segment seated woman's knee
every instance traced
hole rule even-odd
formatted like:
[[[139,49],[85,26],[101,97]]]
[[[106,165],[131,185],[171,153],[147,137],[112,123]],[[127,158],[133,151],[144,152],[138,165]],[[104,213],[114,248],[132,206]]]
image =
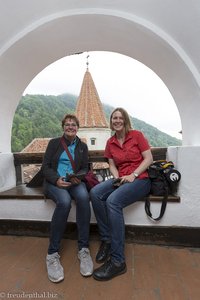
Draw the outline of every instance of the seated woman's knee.
[[[106,203],[106,205],[108,209],[111,208],[111,209],[115,208],[119,207],[117,208],[121,207],[121,205],[119,199],[112,194],[107,198]]]
[[[65,198],[60,198],[56,203],[57,207],[59,207],[63,209],[63,210],[67,210],[71,209],[71,199]]]
[[[93,199],[93,198],[95,195],[95,187],[94,187],[90,190],[89,194],[91,199]]]

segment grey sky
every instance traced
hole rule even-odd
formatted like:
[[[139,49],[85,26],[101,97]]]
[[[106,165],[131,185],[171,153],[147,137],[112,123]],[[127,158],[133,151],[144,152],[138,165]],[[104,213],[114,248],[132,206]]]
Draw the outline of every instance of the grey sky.
[[[175,103],[169,91],[161,79],[150,69],[141,63],[129,57],[117,53],[105,52],[90,52],[77,55],[69,56],[61,59],[52,64],[47,67],[34,78],[24,92],[24,94],[34,94],[57,95],[65,93],[79,94],[84,74],[86,70],[86,58],[89,53],[89,70],[92,76],[100,98],[102,102],[112,105],[114,107],[121,106],[125,108],[131,116],[135,117],[144,121],[171,135],[181,139],[181,135],[178,133],[181,129],[180,117]]]

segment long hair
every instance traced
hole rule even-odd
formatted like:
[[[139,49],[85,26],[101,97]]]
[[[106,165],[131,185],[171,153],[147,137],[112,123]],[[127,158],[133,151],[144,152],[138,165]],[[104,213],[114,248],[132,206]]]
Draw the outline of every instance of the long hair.
[[[112,124],[112,120],[113,114],[117,111],[121,112],[122,115],[124,120],[125,133],[128,133],[132,128],[130,119],[128,114],[126,110],[120,107],[116,108],[111,114],[110,119],[110,126],[111,130],[114,130]]]

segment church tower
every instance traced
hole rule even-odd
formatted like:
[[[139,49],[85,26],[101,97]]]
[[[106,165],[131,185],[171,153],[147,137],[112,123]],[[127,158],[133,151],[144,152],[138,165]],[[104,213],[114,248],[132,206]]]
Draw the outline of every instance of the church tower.
[[[87,62],[87,68],[83,80],[80,93],[77,104],[76,109],[76,115],[80,121],[80,125],[78,135],[81,139],[86,140],[87,145],[89,150],[104,150],[106,143],[107,139],[111,136],[111,131],[109,128],[103,109],[100,99],[93,80],[91,75],[88,69],[88,60]]]

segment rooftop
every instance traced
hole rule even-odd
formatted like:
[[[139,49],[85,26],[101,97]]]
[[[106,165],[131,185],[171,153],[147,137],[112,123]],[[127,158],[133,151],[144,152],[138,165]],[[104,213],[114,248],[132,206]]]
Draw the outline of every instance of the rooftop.
[[[37,152],[45,152],[46,149],[49,142],[51,138],[35,138],[20,152],[26,152],[30,153]]]
[[[80,93],[77,104],[76,110],[76,114],[80,122],[80,128],[108,128],[108,126],[100,99],[90,72],[86,70],[83,80]]]

